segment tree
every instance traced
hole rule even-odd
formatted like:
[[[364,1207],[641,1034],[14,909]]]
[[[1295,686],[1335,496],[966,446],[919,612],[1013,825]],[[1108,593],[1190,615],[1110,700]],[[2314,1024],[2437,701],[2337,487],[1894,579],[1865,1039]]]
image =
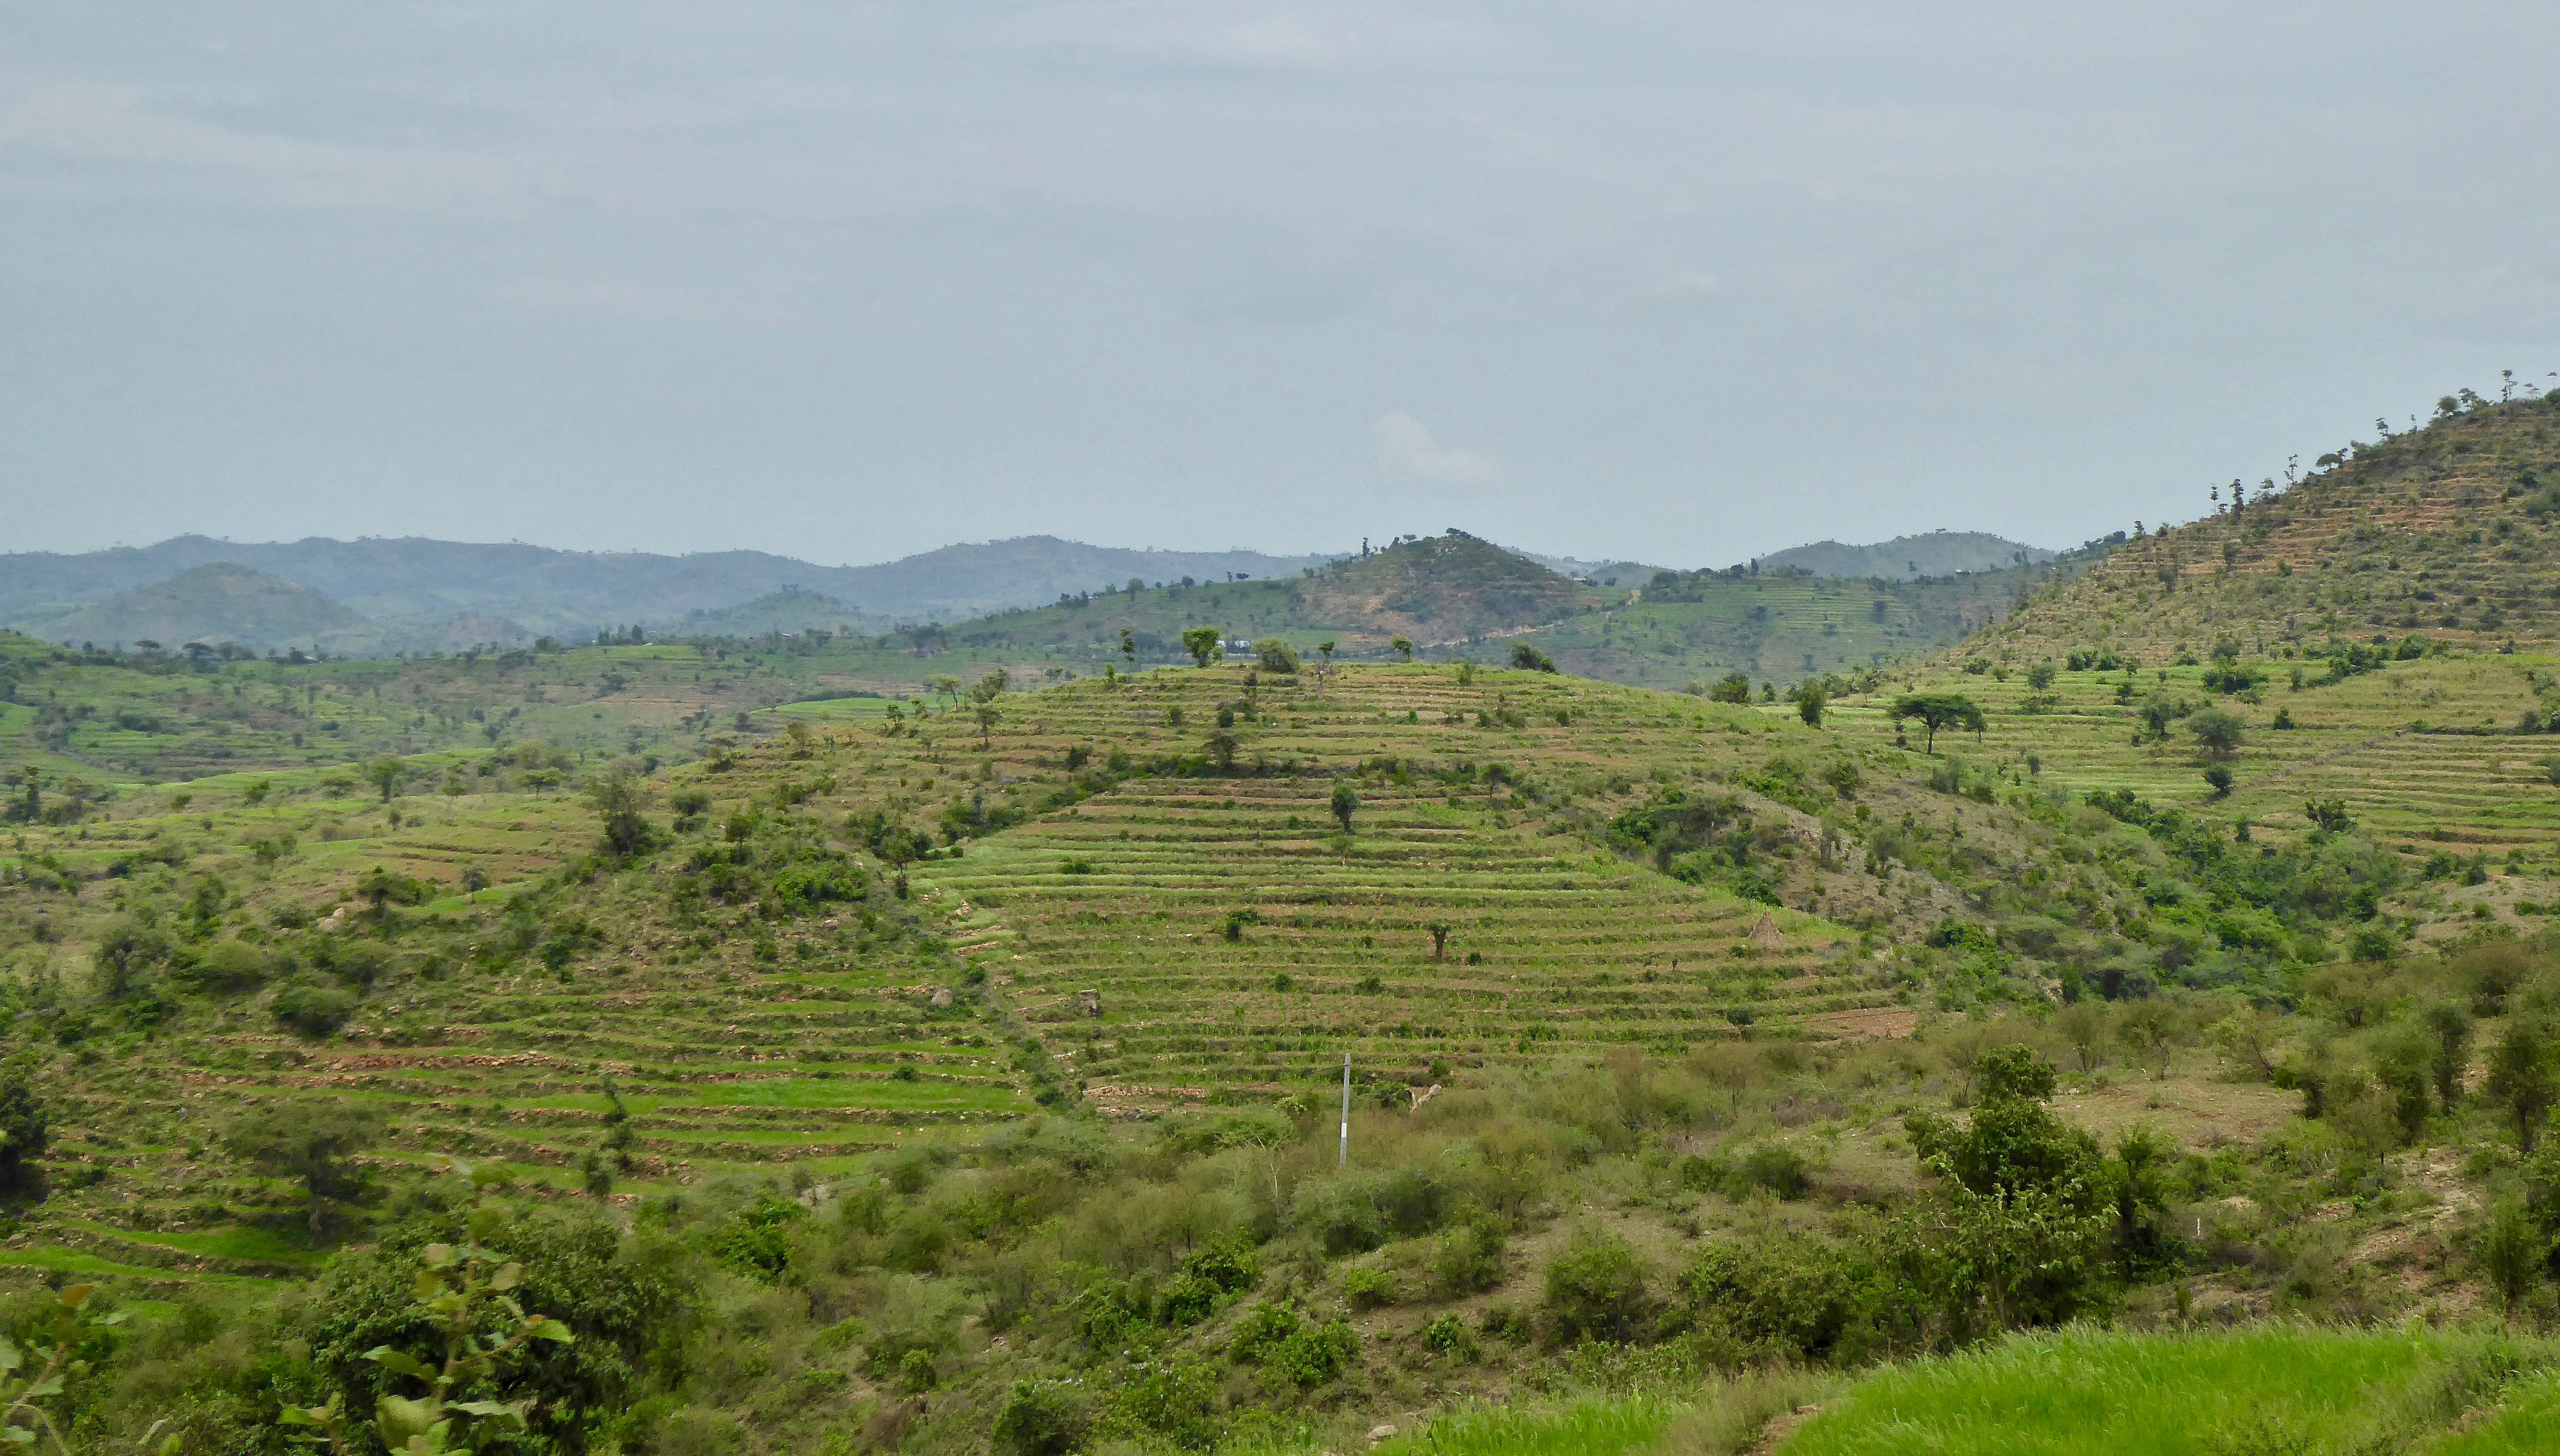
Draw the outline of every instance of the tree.
[[[616,761],[589,781],[585,794],[598,813],[603,848],[612,855],[626,857],[646,851],[655,840],[655,830],[645,817],[650,792],[640,773],[638,764],[626,758]]]
[[[973,703],[973,714],[982,733],[982,748],[991,748],[992,728],[1000,720],[1001,712],[993,700],[981,700]]]
[[[1222,634],[1219,628],[1203,626],[1186,629],[1181,638],[1183,645],[1193,658],[1197,667],[1204,669],[1215,659],[1222,659]]]
[[[1707,695],[1711,701],[1733,704],[1747,704],[1750,699],[1750,683],[1748,677],[1739,671],[1727,673],[1710,688]]]
[[[1120,633],[1120,651],[1124,661],[1133,668],[1137,651],[1133,629],[1123,628]]]
[[[2202,776],[2217,800],[2228,796],[2233,791],[2234,777],[2229,767],[2221,764],[2214,764],[2205,769]]]
[[[2469,1064],[2474,1024],[2468,1008],[2457,1000],[2438,999],[2429,1002],[2422,1011],[2422,1018],[2436,1042],[2436,1052],[2432,1067],[2433,1077],[2442,1106],[2449,1114],[2456,1105],[2461,1093],[2461,1079]]]
[[[2202,747],[2217,755],[2227,756],[2242,745],[2246,724],[2236,716],[2219,708],[2205,708],[2187,717],[2186,726]]]
[[[2512,1323],[2518,1309],[2540,1280],[2554,1240],[2536,1224],[2520,1202],[2509,1200],[2498,1204],[2487,1225],[2475,1236],[2474,1252],[2483,1272],[2502,1297],[2506,1321]]]
[[[1277,636],[1267,636],[1255,641],[1253,648],[1261,670],[1276,674],[1295,674],[1301,670],[1302,663],[1295,649],[1284,639]]]
[[[2560,1064],[2555,1064],[2554,1037],[2560,1033],[2547,1016],[2521,1012],[2509,1017],[2505,1032],[2489,1058],[2487,1089],[2490,1095],[2505,1106],[2516,1123],[2520,1151],[2529,1155],[2534,1149],[2535,1133],[2543,1117],[2560,1098]]]
[[[1800,718],[1807,726],[1818,728],[1822,727],[1828,704],[1828,697],[1820,688],[1808,685],[1797,690],[1795,697]]]
[[[1894,721],[1917,719],[1925,725],[1928,734],[1925,752],[1934,754],[1934,737],[1941,728],[1951,727],[1967,728],[1976,732],[1979,737],[1986,729],[1986,721],[1981,709],[1967,697],[1951,694],[1906,695],[1896,700],[1889,713]]]
[[[387,754],[370,761],[364,766],[365,777],[378,788],[384,803],[390,803],[405,774],[405,766],[400,758]]]
[[[372,1144],[377,1128],[373,1113],[351,1104],[292,1100],[278,1100],[239,1116],[225,1130],[221,1138],[234,1154],[265,1174],[302,1183],[309,1201],[307,1225],[315,1238],[321,1233],[326,1201],[351,1197],[361,1188],[360,1175],[350,1166],[354,1155]]]
[[[1445,961],[1446,943],[1454,928],[1449,922],[1434,921],[1427,923],[1424,927],[1431,938],[1433,947],[1434,962]]]
[[[241,794],[242,802],[246,805],[254,807],[262,803],[268,796],[271,791],[271,781],[262,778],[253,781],[243,787]]]
[[[0,1191],[20,1191],[33,1183],[34,1161],[46,1150],[50,1138],[47,1108],[24,1063],[13,1063],[0,1072]]]
[[[1330,807],[1332,813],[1342,826],[1342,832],[1348,835],[1352,832],[1353,820],[1360,801],[1348,783],[1338,783],[1333,791]]]
[[[928,685],[935,694],[942,696],[956,705],[962,684],[958,676],[938,675],[928,679]]]
[[[1511,663],[1515,669],[1552,673],[1556,672],[1556,667],[1550,657],[1527,642],[1514,642],[1511,651]]]
[[[1400,662],[1411,663],[1414,651],[1414,643],[1408,638],[1399,635],[1390,639],[1389,648],[1397,654]]]
[[[1239,739],[1233,732],[1221,729],[1209,735],[1204,744],[1222,773],[1231,771],[1239,745]]]

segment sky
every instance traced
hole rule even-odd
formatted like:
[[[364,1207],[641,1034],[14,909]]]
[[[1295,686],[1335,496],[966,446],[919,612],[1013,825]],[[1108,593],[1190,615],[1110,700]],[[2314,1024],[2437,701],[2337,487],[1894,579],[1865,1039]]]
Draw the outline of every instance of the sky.
[[[711,0],[591,3],[9,0],[0,42],[0,550],[85,550],[194,532],[250,540],[394,534],[662,553],[753,547],[836,565],[1038,532],[1110,545],[1309,552],[1450,527],[1547,553],[1707,566],[1810,541],[1976,528],[2050,547],[2206,511],[2209,483],[2269,477],[2465,387],[2560,383],[2560,8],[2476,4],[1573,3]]]

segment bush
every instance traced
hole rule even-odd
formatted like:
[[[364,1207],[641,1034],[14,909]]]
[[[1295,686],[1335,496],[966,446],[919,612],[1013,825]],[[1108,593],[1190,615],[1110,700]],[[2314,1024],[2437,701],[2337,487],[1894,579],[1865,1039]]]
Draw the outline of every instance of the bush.
[[[1347,1321],[1336,1319],[1319,1326],[1305,1326],[1280,1343],[1268,1360],[1269,1366],[1303,1386],[1329,1382],[1347,1373],[1357,1361],[1360,1337]]]
[[[1769,1238],[1745,1242],[1721,1242],[1704,1250],[1681,1279],[1682,1289],[1697,1327],[1721,1332],[1761,1352],[1793,1361],[1851,1360],[1872,1357],[1890,1345],[1889,1335],[1907,1325],[1910,1316],[1896,1307],[1891,1277],[1854,1253],[1806,1239]]]
[[[1499,1224],[1488,1218],[1478,1218],[1445,1234],[1427,1266],[1435,1289],[1445,1298],[1460,1298],[1497,1286],[1504,1276],[1505,1236]]]
[[[1620,1238],[1604,1233],[1586,1233],[1552,1262],[1546,1273],[1543,1306],[1552,1336],[1562,1344],[1594,1339],[1622,1342],[1634,1339],[1643,1328],[1648,1300],[1646,1273],[1633,1248]]]
[[[1254,648],[1261,670],[1279,674],[1294,674],[1301,670],[1301,661],[1295,650],[1284,640],[1274,635],[1255,641]]]
[[[335,988],[304,983],[284,988],[270,1005],[270,1012],[275,1020],[304,1038],[319,1038],[335,1033],[353,1014],[359,1000],[354,994]]]
[[[1394,1304],[1400,1299],[1401,1289],[1393,1275],[1382,1269],[1362,1267],[1349,1270],[1342,1279],[1342,1286],[1347,1300],[1355,1311],[1366,1311]]]
[[[1462,1361],[1472,1358],[1476,1349],[1475,1338],[1462,1321],[1455,1315],[1444,1315],[1424,1326],[1419,1333],[1425,1347],[1449,1359]]]
[[[769,1283],[778,1279],[790,1260],[788,1227],[802,1216],[803,1212],[796,1203],[768,1196],[738,1213],[723,1230],[717,1245],[717,1252],[726,1262],[743,1273]]]
[[[1797,1201],[1807,1196],[1812,1187],[1812,1166],[1804,1156],[1792,1148],[1776,1145],[1765,1145],[1748,1152],[1726,1181],[1728,1192],[1739,1199],[1756,1190],[1765,1191],[1782,1201]]]
[[[262,986],[272,973],[273,964],[268,955],[257,947],[236,939],[225,939],[201,950],[179,973],[180,979],[196,989],[211,994],[239,994]]]
[[[991,1431],[995,1449],[1011,1456],[1063,1456],[1080,1445],[1091,1419],[1080,1392],[1065,1383],[1049,1380],[1017,1380]]]
[[[1515,669],[1552,673],[1558,671],[1550,657],[1526,642],[1516,642],[1511,649],[1511,663]]]

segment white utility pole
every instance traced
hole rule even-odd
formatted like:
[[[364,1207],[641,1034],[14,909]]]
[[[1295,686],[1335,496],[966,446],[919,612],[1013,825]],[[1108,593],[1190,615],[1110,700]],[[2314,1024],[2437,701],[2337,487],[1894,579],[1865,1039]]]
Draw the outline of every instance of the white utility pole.
[[[1347,1168],[1348,1160],[1349,1118],[1351,1094],[1351,1053],[1346,1052],[1344,1068],[1340,1151],[1337,1166]]]

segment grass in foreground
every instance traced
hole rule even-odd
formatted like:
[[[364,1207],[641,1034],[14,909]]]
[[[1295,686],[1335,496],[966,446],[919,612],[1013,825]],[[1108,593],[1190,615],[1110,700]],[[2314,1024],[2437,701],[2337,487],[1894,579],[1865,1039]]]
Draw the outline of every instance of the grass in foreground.
[[[1985,1351],[1889,1369],[1862,1379],[1783,1446],[1784,1456],[1866,1456],[1911,1452],[2015,1456],[2166,1456],[2194,1452],[2270,1452],[2460,1451],[2469,1456],[2551,1450],[2548,1434],[2560,1426],[2560,1400],[2548,1374],[2509,1378],[2560,1360],[2560,1347],[2494,1332],[2372,1332],[2272,1325],[2232,1335],[2141,1335],[2084,1331],[2013,1340]]]

